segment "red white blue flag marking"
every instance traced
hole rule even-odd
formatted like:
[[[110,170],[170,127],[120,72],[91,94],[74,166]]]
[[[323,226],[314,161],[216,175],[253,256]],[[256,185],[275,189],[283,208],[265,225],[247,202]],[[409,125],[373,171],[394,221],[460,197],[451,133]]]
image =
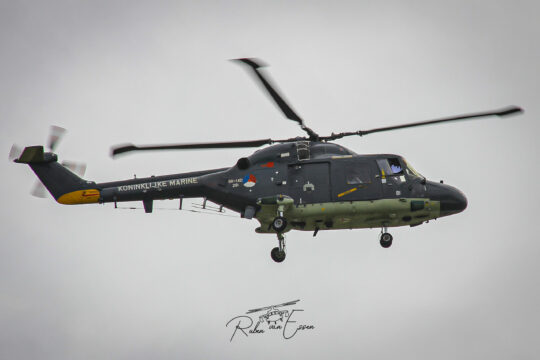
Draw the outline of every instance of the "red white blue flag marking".
[[[256,178],[254,175],[250,174],[249,174],[245,176],[242,181],[244,186],[249,188],[255,186],[256,182]]]

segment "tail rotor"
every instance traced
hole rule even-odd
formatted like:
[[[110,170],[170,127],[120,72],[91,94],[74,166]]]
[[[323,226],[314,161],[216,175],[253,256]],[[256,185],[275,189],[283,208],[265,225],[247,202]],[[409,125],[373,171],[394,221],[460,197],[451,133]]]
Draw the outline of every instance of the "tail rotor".
[[[49,135],[47,142],[47,147],[48,151],[53,152],[57,147],[59,143],[67,132],[67,130],[59,126],[51,125]],[[69,170],[80,177],[84,176],[86,169],[86,164],[72,161],[64,161],[60,164]],[[35,183],[31,191],[31,195],[40,198],[47,198],[47,189],[38,179]],[[10,151],[8,158],[11,161],[18,159],[24,150],[16,144],[13,144]]]

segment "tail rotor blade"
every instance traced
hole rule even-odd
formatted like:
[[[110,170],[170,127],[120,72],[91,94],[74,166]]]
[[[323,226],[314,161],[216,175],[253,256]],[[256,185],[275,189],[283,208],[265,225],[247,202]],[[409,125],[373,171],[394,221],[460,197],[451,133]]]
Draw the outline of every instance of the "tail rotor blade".
[[[35,197],[42,198],[46,198],[47,196],[47,191],[45,187],[41,182],[37,181],[36,182],[31,192],[31,195]]]
[[[80,177],[83,177],[85,173],[87,166],[85,163],[80,163],[69,161],[63,161],[62,164],[65,167]]]
[[[10,150],[9,155],[8,157],[9,161],[14,161],[14,160],[19,158],[22,153],[23,149],[16,144],[13,144]]]
[[[48,148],[50,151],[54,151],[54,150],[58,144],[58,143],[62,138],[66,132],[66,129],[63,128],[58,126],[52,125],[50,131],[50,133],[48,141]]]

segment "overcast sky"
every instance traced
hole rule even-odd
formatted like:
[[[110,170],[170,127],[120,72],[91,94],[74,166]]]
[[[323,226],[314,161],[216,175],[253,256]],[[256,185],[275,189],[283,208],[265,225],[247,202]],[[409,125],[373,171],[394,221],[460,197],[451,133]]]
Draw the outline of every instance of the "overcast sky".
[[[474,359],[538,358],[540,244],[535,229],[539,207],[538,125],[540,85],[540,5],[535,1],[247,1],[184,2],[178,1],[0,1],[0,148],[5,155],[1,168],[0,285],[0,359],[255,359],[259,358]],[[251,150],[192,151],[139,154],[111,160],[109,146],[124,142],[142,143],[216,141],[290,137],[303,134],[294,122],[285,120],[242,68],[226,59],[257,56],[272,66],[267,69],[308,125],[322,135],[517,105],[524,107],[525,115],[502,119],[495,118],[344,139],[339,142],[357,153],[399,153],[429,179],[454,185],[465,193],[470,204],[463,213],[416,227],[391,228],[395,244],[384,250],[377,240],[379,229],[322,231],[314,239],[311,233],[287,233],[287,259],[280,265],[270,260],[270,251],[277,243],[275,236],[255,234],[256,220],[162,210],[146,215],[143,210],[114,209],[112,205],[65,206],[28,195],[36,178],[28,167],[6,161],[11,144],[44,145],[51,124],[70,130],[57,149],[60,158],[88,163],[86,178],[97,182],[230,166]],[[275,333],[231,339],[226,322],[250,309],[300,298],[298,322],[314,324],[316,329],[285,340]],[[175,208],[177,202],[157,202],[154,208]]]

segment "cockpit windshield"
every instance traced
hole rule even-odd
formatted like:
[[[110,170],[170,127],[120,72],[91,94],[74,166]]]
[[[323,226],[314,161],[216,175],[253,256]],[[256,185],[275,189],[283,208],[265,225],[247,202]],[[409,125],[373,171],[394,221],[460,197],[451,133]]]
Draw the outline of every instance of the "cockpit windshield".
[[[424,178],[424,176],[423,176],[419,173],[404,159],[403,160],[406,166],[405,172],[411,177],[416,178]]]

